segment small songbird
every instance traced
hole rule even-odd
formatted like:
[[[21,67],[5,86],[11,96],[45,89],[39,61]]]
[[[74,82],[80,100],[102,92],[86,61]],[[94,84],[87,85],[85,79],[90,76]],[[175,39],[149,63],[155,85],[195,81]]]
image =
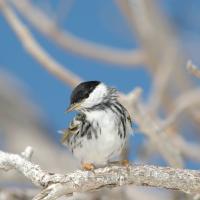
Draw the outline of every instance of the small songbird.
[[[89,81],[80,83],[73,91],[71,95],[70,107],[66,110],[67,112],[74,111],[78,111],[78,113],[71,122],[68,129],[64,130],[63,138],[62,139],[62,143],[68,147],[74,155],[75,157],[79,159],[81,163],[83,168],[87,170],[92,170],[94,167],[106,165],[112,159],[119,156],[127,141],[128,137],[132,132],[131,123],[131,119],[129,114],[127,110],[118,102],[117,97],[118,97],[116,89],[107,86],[103,83],[99,81]]]

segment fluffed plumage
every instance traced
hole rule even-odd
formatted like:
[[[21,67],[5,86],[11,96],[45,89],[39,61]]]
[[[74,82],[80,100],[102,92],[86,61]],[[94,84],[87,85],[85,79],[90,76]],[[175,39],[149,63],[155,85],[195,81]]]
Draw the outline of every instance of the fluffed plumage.
[[[76,87],[72,93],[71,98],[71,103],[69,109],[70,111],[74,110],[78,110],[78,113],[71,122],[68,129],[65,130],[62,141],[71,151],[82,163],[91,163],[97,166],[105,165],[107,162],[116,157],[119,156],[127,141],[128,137],[132,131],[131,124],[131,120],[130,116],[128,112],[117,100],[117,93],[116,89],[107,86],[101,82],[97,81],[90,81],[82,83]]]

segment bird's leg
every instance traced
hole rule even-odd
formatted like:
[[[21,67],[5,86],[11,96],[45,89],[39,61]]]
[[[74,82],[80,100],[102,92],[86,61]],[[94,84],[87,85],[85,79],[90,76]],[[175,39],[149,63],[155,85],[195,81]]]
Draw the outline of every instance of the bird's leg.
[[[122,160],[121,163],[123,166],[128,167],[129,165],[129,161],[127,160]]]
[[[82,163],[82,167],[84,170],[91,171],[95,169],[95,166],[91,163]]]
[[[126,167],[129,165],[129,161],[127,160],[122,160],[118,161],[112,161],[108,163],[109,166],[118,165],[122,165]]]
[[[119,165],[120,163],[120,161],[109,161],[108,164],[108,166]]]

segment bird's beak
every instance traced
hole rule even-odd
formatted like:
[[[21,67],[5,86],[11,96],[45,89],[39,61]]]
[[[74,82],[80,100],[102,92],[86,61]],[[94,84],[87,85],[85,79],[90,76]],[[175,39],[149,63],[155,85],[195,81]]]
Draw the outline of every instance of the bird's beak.
[[[80,108],[81,104],[82,103],[74,103],[76,104],[72,104],[65,110],[65,114],[66,113],[73,111],[78,108]]]

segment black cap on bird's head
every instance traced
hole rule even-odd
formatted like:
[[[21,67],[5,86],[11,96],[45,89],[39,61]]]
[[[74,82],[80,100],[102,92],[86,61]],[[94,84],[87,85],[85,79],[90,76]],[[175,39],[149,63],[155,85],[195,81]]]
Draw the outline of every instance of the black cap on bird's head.
[[[68,109],[65,111],[69,112],[77,109],[80,108],[81,103],[86,99],[89,97],[89,96],[100,83],[101,85],[101,82],[99,81],[86,81],[88,82],[83,82],[81,83],[77,86],[76,86],[72,92],[70,100],[70,105]]]
[[[90,94],[96,87],[96,86],[100,84],[100,81],[89,81],[87,82],[83,82],[81,83],[77,86],[75,88],[72,92],[71,97],[70,103],[72,104],[80,102],[84,99],[88,98]]]

